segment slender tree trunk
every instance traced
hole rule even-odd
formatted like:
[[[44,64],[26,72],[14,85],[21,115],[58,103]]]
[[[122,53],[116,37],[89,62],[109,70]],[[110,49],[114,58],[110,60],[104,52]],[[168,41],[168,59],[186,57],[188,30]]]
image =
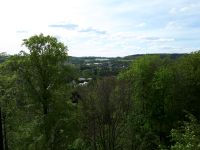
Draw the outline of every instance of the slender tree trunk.
[[[94,150],[97,150],[96,141],[96,121],[97,120],[93,119],[93,142]]]
[[[48,143],[48,127],[47,129],[48,124],[47,120],[48,108],[46,104],[43,104],[43,108],[44,122],[44,132],[45,144],[45,148],[48,149],[49,148]]]
[[[1,106],[0,109],[0,149],[3,150],[4,150],[4,146],[3,135],[3,124],[2,126],[3,122],[2,119]]]
[[[8,150],[8,144],[7,137],[6,124],[6,116],[4,113],[3,118],[3,130],[4,138],[4,142],[5,150]]]

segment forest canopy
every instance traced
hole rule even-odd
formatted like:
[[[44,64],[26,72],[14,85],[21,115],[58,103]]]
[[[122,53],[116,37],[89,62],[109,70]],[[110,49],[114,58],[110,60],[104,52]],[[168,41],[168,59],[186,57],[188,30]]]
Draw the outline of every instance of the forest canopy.
[[[115,71],[111,72],[105,72],[108,70],[102,69],[105,65],[92,65],[95,69],[85,67],[87,71],[80,66],[69,63],[70,58],[67,54],[67,46],[60,42],[53,36],[36,35],[24,40],[23,43],[27,48],[29,52],[22,52],[16,55],[9,56],[2,54],[0,56],[0,144],[2,150],[112,150],[153,150],[157,149],[182,150],[196,150],[200,149],[200,100],[200,53],[199,51],[173,58],[168,55],[142,55],[128,61],[128,63],[120,58],[120,62],[126,62],[117,70],[118,63],[114,62]],[[80,84],[84,79],[80,77],[87,74],[87,83]],[[105,60],[109,69],[112,70],[109,60]]]

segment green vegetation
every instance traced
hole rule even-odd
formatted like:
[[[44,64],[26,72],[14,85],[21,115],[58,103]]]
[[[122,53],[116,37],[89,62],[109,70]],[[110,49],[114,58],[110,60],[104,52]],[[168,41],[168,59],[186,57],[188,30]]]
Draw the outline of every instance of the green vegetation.
[[[189,120],[190,121],[184,121],[182,126],[178,129],[173,129],[171,132],[172,139],[175,143],[175,144],[171,146],[171,150],[195,150],[193,149],[198,150],[200,149],[200,125],[196,118],[193,115],[189,114],[187,116]]]
[[[79,58],[67,56],[67,47],[52,36],[36,35],[24,40],[23,43],[28,49],[28,53],[22,52],[18,55],[8,56],[2,53],[0,57],[0,144],[2,150],[154,150],[158,149],[181,150],[196,150],[200,149],[200,82],[200,51],[185,55],[165,55],[167,54],[129,56],[122,58],[101,58],[93,57]],[[87,84],[80,84],[78,83],[84,81],[83,77],[87,79]]]

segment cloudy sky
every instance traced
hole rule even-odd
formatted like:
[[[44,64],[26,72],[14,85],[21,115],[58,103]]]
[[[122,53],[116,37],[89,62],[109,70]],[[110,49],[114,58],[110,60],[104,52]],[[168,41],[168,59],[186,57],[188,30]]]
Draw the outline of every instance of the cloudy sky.
[[[194,51],[200,49],[200,0],[116,0],[0,0],[0,52],[6,52],[9,54],[15,54],[24,49],[21,45],[23,39],[27,38],[33,35],[42,33],[46,35],[51,35],[56,37],[67,45],[69,50],[69,55],[76,56],[122,56],[134,54],[149,53],[182,53]]]

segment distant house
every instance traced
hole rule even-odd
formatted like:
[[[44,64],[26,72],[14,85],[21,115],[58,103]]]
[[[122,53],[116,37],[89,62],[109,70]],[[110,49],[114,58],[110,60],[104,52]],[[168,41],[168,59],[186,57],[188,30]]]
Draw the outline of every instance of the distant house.
[[[80,77],[78,80],[78,85],[82,86],[86,86],[92,79],[93,78],[86,78]]]
[[[79,82],[79,86],[85,86],[89,83],[85,81],[86,82],[80,83]]]
[[[92,78],[85,78],[81,77],[78,79],[79,83],[82,82],[88,82],[92,80]]]
[[[96,58],[95,61],[108,61],[110,59],[106,58]]]
[[[94,65],[101,65],[103,63],[94,63]]]

